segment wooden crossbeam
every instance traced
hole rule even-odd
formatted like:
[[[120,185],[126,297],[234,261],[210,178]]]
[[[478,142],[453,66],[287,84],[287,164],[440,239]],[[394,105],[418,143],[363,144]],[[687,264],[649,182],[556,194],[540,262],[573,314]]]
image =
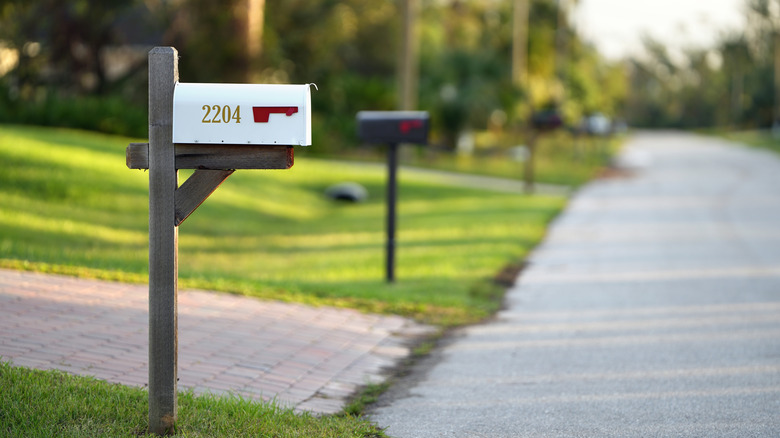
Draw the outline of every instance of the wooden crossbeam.
[[[281,145],[225,145],[203,144],[174,144],[176,169],[201,169],[224,170],[249,169],[290,169],[294,163],[294,157],[293,146]],[[131,143],[126,150],[126,164],[129,169],[149,169],[149,150],[148,143]]]

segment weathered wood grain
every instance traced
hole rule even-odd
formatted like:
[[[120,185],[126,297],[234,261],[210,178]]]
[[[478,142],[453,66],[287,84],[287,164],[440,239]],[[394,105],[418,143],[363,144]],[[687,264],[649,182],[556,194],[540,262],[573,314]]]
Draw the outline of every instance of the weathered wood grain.
[[[223,181],[233,173],[233,170],[214,170],[198,169],[176,190],[175,211],[176,209],[176,226],[178,226],[199,206],[203,203],[208,196],[216,190]]]
[[[293,146],[276,145],[267,146],[263,145],[222,145],[200,144],[174,144],[175,165],[177,169],[202,169],[225,170],[248,169],[290,169],[294,163],[294,151]],[[126,150],[126,164],[129,169],[148,169],[149,157],[148,143],[131,143]]]
[[[160,435],[173,433],[177,419],[177,362],[178,350],[177,315],[178,241],[178,229],[175,225],[175,197],[178,181],[172,137],[173,89],[178,78],[178,55],[176,49],[169,47],[156,47],[149,52],[149,136],[148,157],[150,204],[149,243],[149,431]]]

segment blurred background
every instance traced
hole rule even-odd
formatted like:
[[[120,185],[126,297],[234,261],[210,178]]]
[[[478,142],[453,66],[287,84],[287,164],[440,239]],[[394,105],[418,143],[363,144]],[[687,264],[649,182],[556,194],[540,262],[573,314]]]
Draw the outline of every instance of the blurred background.
[[[759,129],[771,127],[777,117],[780,14],[780,0],[687,0],[647,2],[604,0],[226,0],[218,2],[207,0],[3,0],[0,4],[0,122],[76,127],[144,138],[146,134],[147,51],[155,45],[174,45],[180,53],[180,78],[184,82],[316,83],[320,91],[313,93],[315,147],[307,153],[342,156],[356,147],[354,116],[358,110],[418,109],[431,111],[434,149],[465,154],[507,151],[527,141],[527,126],[533,114],[555,113],[570,134],[605,134],[631,127]]]

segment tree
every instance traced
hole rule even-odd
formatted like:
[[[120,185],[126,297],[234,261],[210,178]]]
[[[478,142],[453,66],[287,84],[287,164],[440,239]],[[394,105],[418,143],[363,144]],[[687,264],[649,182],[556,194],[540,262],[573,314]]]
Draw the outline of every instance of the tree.
[[[12,74],[17,89],[22,96],[29,97],[39,85],[58,88],[59,92],[76,94],[88,92],[103,94],[109,92],[109,82],[106,72],[106,64],[103,58],[106,48],[122,42],[121,36],[116,30],[116,26],[121,17],[136,4],[136,0],[117,0],[110,2],[83,0],[44,0],[33,2],[22,0],[8,0],[0,10],[0,40],[19,53],[19,65]]]
[[[729,90],[729,112],[728,116],[729,124],[732,128],[736,128],[742,124],[744,112],[745,84],[746,76],[749,72],[749,67],[753,62],[747,41],[744,35],[737,34],[728,37],[721,42],[720,47],[720,51],[724,73],[728,82]]]
[[[628,107],[630,122],[643,126],[701,127],[728,126],[735,128],[751,128],[772,126],[780,113],[780,53],[780,39],[780,0],[745,0],[748,25],[743,31],[724,35],[714,48],[683,49],[682,57],[672,58],[663,44],[650,40],[645,41],[645,58],[633,58],[631,96]]]
[[[773,83],[774,94],[773,117],[773,123],[776,124],[780,123],[780,0],[747,0],[748,14],[748,18],[751,24],[751,29],[753,33],[752,38],[754,42],[754,46],[757,51],[766,53],[766,59],[772,59],[774,72]]]

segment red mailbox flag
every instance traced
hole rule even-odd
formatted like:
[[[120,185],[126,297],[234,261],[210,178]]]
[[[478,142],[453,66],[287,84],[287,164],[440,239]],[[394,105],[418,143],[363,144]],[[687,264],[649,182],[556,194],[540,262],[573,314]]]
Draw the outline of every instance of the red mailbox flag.
[[[254,120],[257,123],[265,123],[269,122],[270,114],[286,114],[288,117],[298,112],[298,107],[296,106],[265,107],[258,107],[252,107]]]
[[[406,134],[413,129],[420,129],[424,127],[422,120],[406,120],[400,122],[400,133]]]

